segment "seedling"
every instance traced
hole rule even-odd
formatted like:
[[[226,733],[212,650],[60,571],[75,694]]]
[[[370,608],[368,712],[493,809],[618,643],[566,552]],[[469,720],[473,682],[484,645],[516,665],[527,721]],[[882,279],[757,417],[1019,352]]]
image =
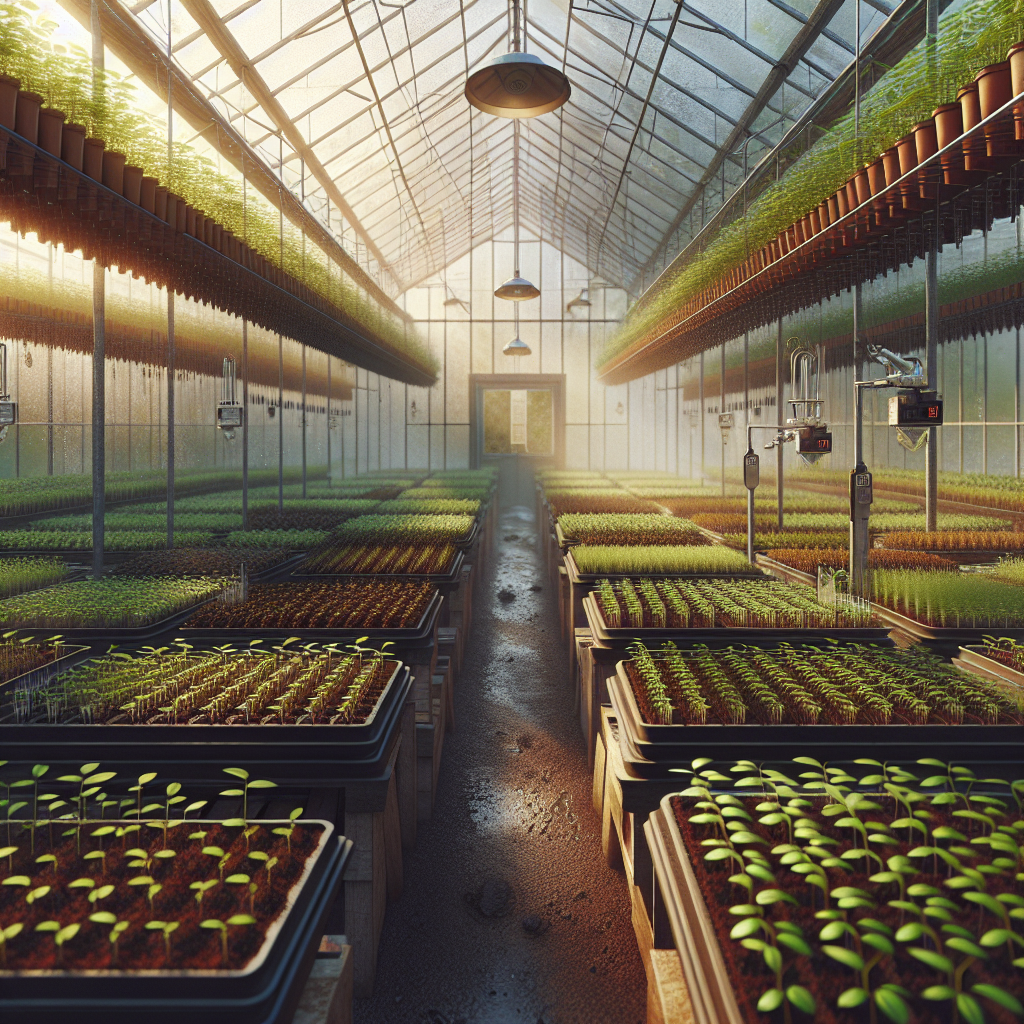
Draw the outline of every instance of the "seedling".
[[[77,922],[62,926],[58,921],[49,920],[37,924],[34,930],[37,932],[52,933],[55,949],[57,964],[61,965],[63,945],[68,941],[76,936],[82,926]]]
[[[232,789],[220,792],[220,796],[242,797],[243,805],[241,823],[243,827],[248,826],[248,793],[250,789],[276,788],[276,783],[265,780],[250,780],[248,771],[240,768],[224,768],[224,772],[243,781],[242,789]],[[238,819],[232,819],[231,824],[235,823]],[[225,825],[230,823],[225,821]]]
[[[273,834],[286,836],[288,852],[291,853],[291,838],[296,826],[297,819],[300,818],[303,812],[303,808],[299,807],[292,810],[289,815],[290,825],[284,826],[273,829]]]
[[[171,936],[178,928],[180,923],[177,921],[166,922],[153,920],[148,922],[145,927],[148,931],[161,931],[165,949],[165,958],[169,963],[171,955]]]
[[[228,927],[234,927],[249,926],[257,923],[255,918],[250,915],[242,914],[236,914],[223,921],[216,919],[208,919],[201,922],[200,928],[215,930],[219,933],[222,953],[222,963],[226,965],[228,961]]]
[[[121,936],[131,923],[126,920],[119,920],[113,913],[102,911],[90,915],[89,921],[99,924],[108,924],[113,926],[108,935],[108,940],[111,945],[111,963],[116,965],[118,954],[118,943]]]
[[[230,859],[230,852],[226,853],[220,846],[205,846],[201,852],[206,855],[217,858],[217,863],[220,880],[223,880],[224,869]]]
[[[219,884],[219,880],[215,879],[207,881],[197,881],[190,884],[190,888],[196,892],[195,898],[197,904],[201,906],[204,897],[207,892]]]

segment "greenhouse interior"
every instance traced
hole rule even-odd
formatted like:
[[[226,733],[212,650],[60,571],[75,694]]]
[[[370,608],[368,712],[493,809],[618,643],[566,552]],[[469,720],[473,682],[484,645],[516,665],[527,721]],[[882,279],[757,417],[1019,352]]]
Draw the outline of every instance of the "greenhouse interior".
[[[1024,0],[0,0],[0,1022],[18,1024],[1007,1024],[1024,1020]]]

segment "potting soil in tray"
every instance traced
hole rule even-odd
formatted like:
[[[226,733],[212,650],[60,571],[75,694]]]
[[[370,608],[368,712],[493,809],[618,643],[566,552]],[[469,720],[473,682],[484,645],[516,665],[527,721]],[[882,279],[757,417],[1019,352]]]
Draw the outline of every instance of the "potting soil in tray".
[[[183,624],[183,629],[222,630],[351,630],[412,630],[419,625],[437,591],[430,583],[381,580],[345,580],[334,582],[300,582],[256,585],[249,588],[247,599],[238,604],[210,603],[202,607]]]
[[[865,965],[872,1001],[892,1007],[895,1015],[878,1013],[877,1020],[899,1020],[900,1003],[917,1024],[949,1024],[953,984],[980,1012],[972,1018],[962,1011],[959,1019],[1010,1022],[1016,1018],[991,997],[1003,991],[1021,998],[1020,970],[1010,962],[1021,950],[1002,930],[1014,926],[1010,913],[1024,906],[1019,881],[1014,881],[1017,805],[1005,784],[994,797],[989,786],[952,797],[956,776],[945,767],[915,769],[909,779],[889,766],[887,779],[909,788],[913,817],[906,802],[881,792],[851,796],[844,783],[856,781],[843,772],[831,774],[831,783],[841,787],[845,805],[797,779],[811,774],[820,787],[821,765],[784,764],[786,780],[800,805],[780,806],[769,783],[760,797],[720,795],[696,808],[700,795],[668,798],[697,883],[692,899],[706,902],[741,1014],[751,1024],[777,1019],[757,1010],[758,1001],[777,986],[776,974],[765,964],[764,939],[780,953],[782,989],[800,985],[815,1000],[815,1024],[851,1024],[867,1020],[867,1005],[845,1010],[836,1005],[840,996],[855,1004]],[[746,780],[746,790],[761,788],[749,761],[733,778]],[[1007,837],[994,846],[988,820]],[[794,1022],[813,1018],[794,1011]],[[868,833],[884,842],[864,842]]]
[[[176,823],[164,833],[164,821],[84,821],[79,828],[66,822],[36,826],[34,841],[27,823],[15,822],[10,838],[15,851],[0,861],[0,919],[8,929],[18,923],[22,929],[4,943],[6,971],[56,970],[81,971],[245,970],[276,931],[275,923],[289,908],[292,891],[303,877],[308,861],[321,849],[332,827],[326,822],[297,822],[290,837],[273,832],[291,828],[291,822],[250,822],[248,828],[193,820]],[[203,921],[228,921],[237,915],[236,923],[227,925],[226,959],[220,929],[201,926]],[[38,930],[43,922],[56,922],[65,931],[59,946],[56,931]],[[165,937],[163,930],[145,926],[154,921],[179,925]],[[109,937],[125,921],[115,944]],[[195,882],[206,886],[200,902]],[[75,924],[80,925],[75,935],[66,933]]]

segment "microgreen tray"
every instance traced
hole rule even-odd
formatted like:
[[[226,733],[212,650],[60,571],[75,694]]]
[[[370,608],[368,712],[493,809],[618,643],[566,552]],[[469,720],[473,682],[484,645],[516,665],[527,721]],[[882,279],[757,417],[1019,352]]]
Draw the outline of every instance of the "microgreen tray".
[[[1016,639],[1024,639],[1024,628],[994,625],[985,627],[942,627],[929,625],[880,604],[872,603],[872,610],[881,618],[914,637],[920,640],[945,641],[956,644],[975,642],[981,642],[985,637],[996,635]]]
[[[879,642],[887,641],[890,630],[887,626],[852,628],[794,628],[742,627],[680,628],[674,627],[662,628],[608,627],[593,594],[583,597],[583,605],[592,634],[597,639],[608,642],[615,641],[631,642],[638,639],[661,640],[676,640],[687,644],[715,640],[756,643],[767,638],[776,643],[826,639]]]
[[[992,761],[1024,764],[1024,725],[857,724],[779,725],[744,724],[654,725],[644,722],[623,663],[619,661],[616,674],[607,679],[608,693],[618,721],[623,758],[634,773],[645,778],[663,774],[670,767],[687,767],[695,756],[708,756],[720,760],[751,758],[755,760],[785,759],[802,754],[834,761],[858,756],[914,758],[932,755],[937,751],[960,762]]]
[[[748,572],[698,573],[691,574],[676,572],[657,573],[644,571],[630,574],[622,573],[582,573],[578,570],[571,547],[563,558],[570,583],[578,585],[592,585],[604,579],[612,580],[645,578],[654,579],[706,580],[711,579],[744,580],[762,578],[766,575],[760,568],[752,567]]]
[[[443,600],[441,592],[435,592],[420,619],[414,626],[404,629],[394,628],[342,627],[307,629],[296,629],[275,626],[270,629],[210,629],[184,626],[176,632],[182,636],[212,642],[267,637],[272,633],[278,632],[303,639],[327,641],[364,637],[374,640],[392,640],[396,643],[413,643],[432,637]],[[270,640],[267,645],[268,649],[274,645]],[[331,579],[341,579],[341,577],[327,577]]]
[[[317,847],[307,858],[301,876],[289,892],[285,908],[268,929],[259,952],[243,969],[49,970],[0,970],[0,1018],[7,1024],[48,1024],[64,1019],[79,1024],[136,1024],[142,1018],[149,1024],[178,1024],[186,1018],[190,1024],[290,1024],[351,854],[352,842],[334,834],[334,826],[328,821],[308,821],[323,828]],[[291,825],[290,821],[260,821],[259,825]]]
[[[987,647],[983,645],[961,646],[959,656],[953,660],[962,669],[985,677],[997,683],[1012,687],[1014,692],[1024,691],[1024,673],[998,660],[986,655]]]
[[[363,723],[329,725],[191,724],[67,724],[42,722],[16,723],[7,702],[5,719],[0,722],[0,746],[9,760],[74,762],[96,757],[113,769],[144,763],[155,771],[199,779],[219,778],[223,765],[245,763],[291,784],[323,786],[333,780],[375,778],[385,770],[403,707],[412,685],[411,672],[402,662],[397,662],[371,713]]]
[[[298,570],[291,573],[292,578],[306,580],[342,581],[347,580],[369,579],[410,580],[437,584],[454,583],[458,581],[464,559],[464,553],[457,549],[448,573],[439,574],[369,573],[350,573],[340,574],[318,573],[304,573]]]

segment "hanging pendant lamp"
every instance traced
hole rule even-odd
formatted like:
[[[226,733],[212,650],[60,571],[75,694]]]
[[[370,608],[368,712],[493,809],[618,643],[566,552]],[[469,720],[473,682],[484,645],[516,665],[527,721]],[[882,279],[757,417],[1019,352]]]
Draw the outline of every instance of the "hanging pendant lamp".
[[[470,104],[483,112],[506,118],[532,118],[559,108],[570,98],[571,88],[567,77],[560,71],[547,65],[537,56],[520,51],[520,21],[519,0],[513,0],[513,51],[497,57],[471,75],[466,81],[465,94]]]
[[[514,253],[515,269],[513,277],[501,284],[494,292],[495,297],[509,301],[518,302],[535,298],[540,295],[540,290],[534,285],[520,275],[519,264],[519,139],[519,125],[517,120],[513,125],[514,144],[513,149],[513,210],[514,232]]]
[[[519,336],[519,324],[518,305],[515,308],[515,337],[503,347],[503,353],[508,356],[527,356],[531,355],[532,351],[528,344],[521,340]]]

